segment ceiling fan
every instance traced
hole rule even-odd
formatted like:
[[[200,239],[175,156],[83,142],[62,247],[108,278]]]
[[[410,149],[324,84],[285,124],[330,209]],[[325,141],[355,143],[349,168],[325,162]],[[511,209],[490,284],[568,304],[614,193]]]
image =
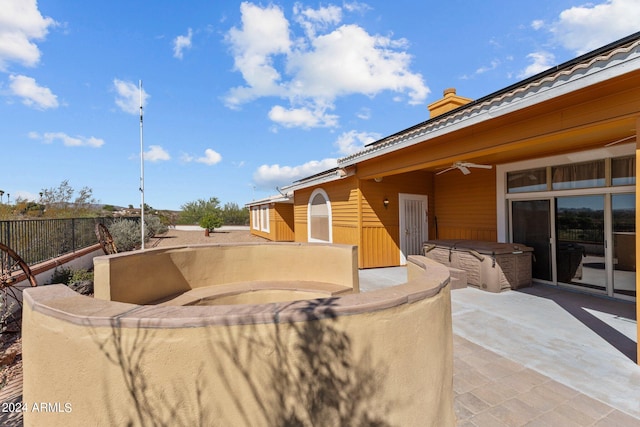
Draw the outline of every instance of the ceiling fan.
[[[470,168],[492,169],[492,165],[477,164],[469,162],[460,161],[452,164],[452,166],[436,173],[436,175],[439,175],[449,171],[457,169],[461,171],[465,175],[471,174]]]

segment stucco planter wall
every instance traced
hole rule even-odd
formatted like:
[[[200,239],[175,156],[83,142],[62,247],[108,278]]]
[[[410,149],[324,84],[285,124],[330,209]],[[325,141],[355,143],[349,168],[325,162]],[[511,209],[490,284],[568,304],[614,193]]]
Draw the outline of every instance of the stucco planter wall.
[[[94,282],[95,296],[100,299],[141,304],[149,304],[199,287],[223,285],[246,282],[273,281],[311,281],[335,284],[358,292],[357,253],[356,247],[347,245],[287,243],[232,244],[197,245],[163,248],[98,257],[94,259],[95,278]]]
[[[278,426],[295,421],[305,425],[349,425],[430,426],[455,426],[453,410],[451,310],[446,268],[419,256],[410,260],[408,284],[368,293],[291,302],[245,305],[192,306],[140,305],[84,297],[59,284],[26,291],[23,330],[24,402],[50,402],[61,411],[25,412],[25,426],[116,425],[149,425],[154,422],[172,425],[251,426]]]

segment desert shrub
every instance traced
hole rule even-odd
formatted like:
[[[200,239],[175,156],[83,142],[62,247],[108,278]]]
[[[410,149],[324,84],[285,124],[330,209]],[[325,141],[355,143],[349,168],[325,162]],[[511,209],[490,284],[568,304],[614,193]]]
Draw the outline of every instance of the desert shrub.
[[[70,285],[76,283],[88,281],[93,281],[93,272],[86,269],[79,269],[73,271],[70,278],[68,284]]]
[[[207,200],[199,199],[196,201],[189,202],[181,206],[182,209],[179,220],[181,224],[199,224],[200,220],[208,213],[216,213],[220,211],[220,202],[216,197],[212,197]]]
[[[135,221],[120,219],[113,222],[108,228],[117,249],[120,252],[130,251],[141,245],[140,230],[139,224]]]
[[[249,225],[249,209],[245,207],[241,208],[237,203],[230,202],[232,203],[226,203],[222,209],[221,212],[224,224],[229,225]]]
[[[199,223],[200,227],[211,231],[222,226],[223,224],[223,220],[220,214],[216,212],[207,213],[200,219]]]
[[[124,219],[120,219],[115,221],[108,227],[109,231],[112,236],[118,252],[131,251],[141,246],[141,233],[139,221],[135,221]],[[145,242],[155,235],[164,233],[168,230],[167,226],[163,224],[157,216],[145,216]]]
[[[6,328],[15,327],[20,328],[20,322],[21,316],[20,307],[17,301],[11,296],[9,292],[3,289],[4,290],[0,290],[0,333],[4,332]],[[0,389],[2,389],[2,384],[0,384]]]
[[[56,267],[50,281],[51,284],[68,284],[72,276],[72,272],[70,268],[62,266]]]
[[[93,281],[93,272],[86,269],[81,269],[73,270],[68,267],[60,266],[55,268],[54,272],[50,281],[51,284],[63,284],[70,285],[74,283],[85,281]]]
[[[152,215],[148,216],[145,216],[145,233],[149,238],[159,234],[167,233],[168,229],[166,224],[162,222],[160,217]]]

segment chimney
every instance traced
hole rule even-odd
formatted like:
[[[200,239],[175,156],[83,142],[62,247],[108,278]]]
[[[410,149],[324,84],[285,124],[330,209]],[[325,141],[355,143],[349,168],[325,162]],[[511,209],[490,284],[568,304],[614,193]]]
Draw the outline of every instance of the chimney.
[[[428,109],[430,113],[430,118],[438,116],[447,112],[455,109],[472,101],[472,99],[461,97],[456,94],[456,88],[448,88],[443,91],[443,98],[428,105]]]

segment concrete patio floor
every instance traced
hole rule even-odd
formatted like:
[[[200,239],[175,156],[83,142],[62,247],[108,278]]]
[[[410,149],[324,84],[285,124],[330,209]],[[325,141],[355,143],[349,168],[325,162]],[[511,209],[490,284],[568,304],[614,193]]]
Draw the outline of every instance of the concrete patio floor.
[[[636,363],[636,333],[635,304],[577,293],[550,286],[536,285],[520,290],[495,294],[469,287],[452,291],[452,306],[454,341],[454,378],[455,408],[459,426],[640,426],[640,367]],[[406,282],[406,269],[402,267],[360,270],[360,290],[366,291]]]

